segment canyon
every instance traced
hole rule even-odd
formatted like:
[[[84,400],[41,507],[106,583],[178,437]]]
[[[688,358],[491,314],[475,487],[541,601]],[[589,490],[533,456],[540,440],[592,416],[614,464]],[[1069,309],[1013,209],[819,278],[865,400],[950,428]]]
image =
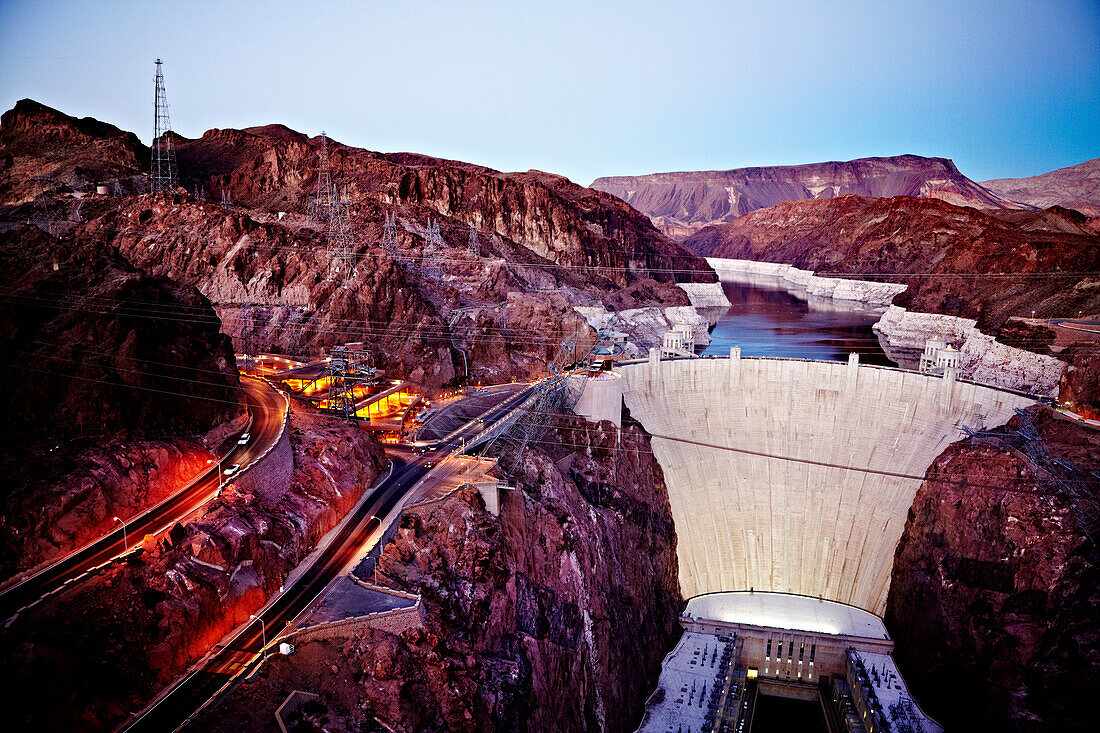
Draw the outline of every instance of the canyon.
[[[708,344],[711,310],[729,308],[714,270],[780,277],[812,294],[886,309],[877,327],[888,353],[918,351],[929,334],[960,342],[962,375],[1011,389],[1073,398],[1083,412],[1100,409],[1097,358],[1088,344],[1064,345],[1043,320],[1100,312],[1100,235],[1085,215],[1059,207],[1037,210],[968,180],[948,160],[904,156],[805,166],[599,180],[589,189],[540,171],[512,173],[417,154],[371,152],[273,125],[184,137],[171,133],[183,187],[143,196],[148,152],[130,132],[23,100],[0,122],[0,253],[7,267],[0,347],[17,364],[9,442],[43,458],[45,479],[19,472],[4,507],[4,572],[11,575],[65,553],[177,488],[246,425],[234,350],[320,357],[335,345],[361,340],[386,377],[406,378],[431,396],[465,384],[539,380],[562,340],[575,333],[582,357],[604,328],[627,332],[626,358],[644,355],[677,322],[690,326],[700,347]],[[1096,439],[1090,429],[1042,411],[1025,394],[937,375],[844,363],[745,358],[735,354],[631,363],[589,381],[626,385],[603,422],[554,411],[552,432],[530,444],[493,505],[472,485],[406,509],[381,553],[376,579],[390,592],[417,599],[417,622],[399,629],[381,625],[310,637],[253,668],[257,671],[199,715],[203,730],[270,728],[278,708],[295,690],[318,696],[298,716],[304,728],[632,731],[678,637],[685,598],[732,589],[808,595],[884,613],[900,662],[922,701],[949,726],[1078,727],[1093,670],[1095,550],[1068,499],[1018,455],[1024,407],[1055,455],[1080,467],[1083,494],[1095,497]],[[0,636],[0,648],[16,675],[21,727],[107,729],[123,721],[290,583],[291,573],[385,475],[386,449],[358,428],[297,403],[265,460],[194,514],[18,615]],[[324,224],[309,214],[325,157],[354,231],[351,266],[339,273]],[[958,441],[963,426],[995,428],[1005,436]]]
[[[577,417],[563,417],[549,440],[526,453],[515,477],[516,487],[504,493],[498,517],[488,512],[476,490],[464,489],[437,503],[409,509],[382,557],[379,579],[391,588],[419,595],[423,606],[423,625],[397,632],[371,629],[305,642],[290,656],[277,658],[198,721],[203,729],[226,731],[273,726],[278,706],[296,689],[319,696],[302,715],[309,725],[357,729],[380,724],[393,731],[439,730],[462,731],[500,730],[633,731],[666,651],[676,641],[682,600],[677,578],[676,539],[663,477],[645,432],[629,418],[620,430],[610,423],[589,424]]]
[[[230,340],[220,332],[213,308],[195,289],[139,271],[117,253],[86,242],[60,241],[31,226],[0,232],[0,290],[0,351],[8,361],[7,414],[0,431],[0,460],[10,478],[0,532],[0,576],[5,578],[59,556],[112,528],[114,516],[128,517],[161,500],[202,470],[230,432],[245,425],[246,416]]]

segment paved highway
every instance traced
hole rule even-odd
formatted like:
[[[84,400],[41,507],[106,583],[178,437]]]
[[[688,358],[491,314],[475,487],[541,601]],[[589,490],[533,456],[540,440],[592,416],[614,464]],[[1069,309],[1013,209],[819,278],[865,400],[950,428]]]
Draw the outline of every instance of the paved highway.
[[[184,518],[216,494],[219,484],[219,471],[226,466],[239,463],[244,469],[277,440],[283,424],[286,402],[280,394],[259,380],[242,378],[246,401],[252,412],[251,440],[246,446],[237,446],[219,462],[163,502],[128,520],[125,525],[125,534],[120,523],[114,530],[18,583],[0,592],[0,619],[7,620],[22,608],[63,586],[67,582],[125,552],[124,539],[128,539],[131,548],[147,534],[157,534]]]
[[[262,650],[265,636],[270,645],[287,625],[308,608],[310,604],[356,557],[367,542],[385,530],[380,521],[429,471],[423,463],[461,450],[464,442],[486,426],[498,421],[530,395],[534,387],[528,387],[481,416],[484,424],[474,421],[438,444],[434,452],[412,463],[392,456],[393,470],[358,507],[309,568],[257,615],[259,619],[240,627],[227,644],[216,647],[213,653],[177,682],[149,706],[127,727],[126,731],[172,731],[185,724],[187,720],[244,668],[251,665]]]

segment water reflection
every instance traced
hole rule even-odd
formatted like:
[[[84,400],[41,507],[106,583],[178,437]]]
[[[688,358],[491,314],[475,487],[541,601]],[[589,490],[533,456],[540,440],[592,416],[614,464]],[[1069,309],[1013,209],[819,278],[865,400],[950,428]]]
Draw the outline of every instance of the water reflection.
[[[728,354],[731,346],[741,346],[743,355],[790,357],[836,360],[846,360],[851,352],[859,353],[861,362],[889,366],[896,365],[884,353],[871,327],[883,313],[853,303],[808,295],[780,279],[757,276],[739,276],[721,283],[732,306],[719,316],[711,334],[711,343],[703,354]]]

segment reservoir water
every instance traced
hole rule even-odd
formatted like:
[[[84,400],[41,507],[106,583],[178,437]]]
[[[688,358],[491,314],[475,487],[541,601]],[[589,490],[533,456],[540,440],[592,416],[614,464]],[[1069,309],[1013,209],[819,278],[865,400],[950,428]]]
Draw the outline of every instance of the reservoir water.
[[[812,296],[777,278],[748,275],[722,281],[723,288],[732,306],[721,314],[711,332],[711,343],[703,354],[728,354],[731,346],[741,346],[743,356],[795,357],[830,360],[847,360],[849,352],[859,353],[861,363],[895,366],[882,349],[872,327],[884,311],[870,309],[859,304]]]

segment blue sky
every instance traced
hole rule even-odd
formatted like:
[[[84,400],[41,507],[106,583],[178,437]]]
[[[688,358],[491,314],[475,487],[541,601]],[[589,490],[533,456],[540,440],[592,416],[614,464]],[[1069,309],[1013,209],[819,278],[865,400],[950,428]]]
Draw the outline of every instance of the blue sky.
[[[152,131],[153,58],[162,57],[174,130],[193,138],[208,129],[280,122],[311,135],[325,130],[340,142],[383,151],[407,150],[473,162],[504,170],[547,169],[587,185],[595,176],[812,162],[906,153],[951,157],[972,179],[1032,175],[1100,156],[1100,1],[902,2],[418,2],[84,2],[0,2],[0,108],[27,96],[75,115],[96,117],[138,133],[147,143]]]

